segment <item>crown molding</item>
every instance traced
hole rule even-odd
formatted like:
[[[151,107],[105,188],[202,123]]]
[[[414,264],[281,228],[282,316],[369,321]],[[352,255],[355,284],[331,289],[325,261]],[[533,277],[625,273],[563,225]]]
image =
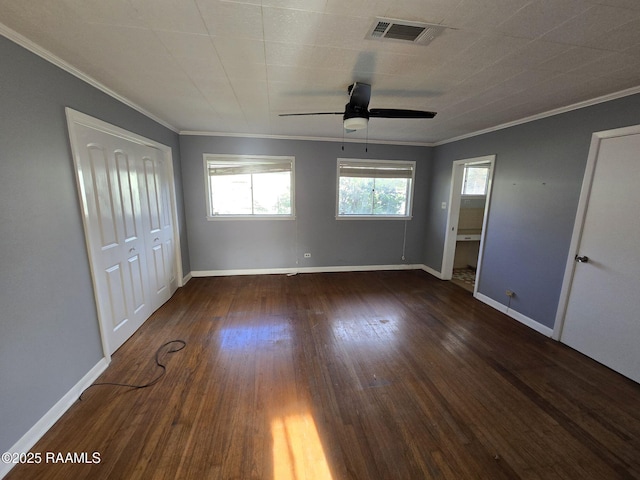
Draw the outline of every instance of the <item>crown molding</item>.
[[[106,86],[40,46],[30,40],[12,29],[1,23],[0,24],[0,34],[10,40],[34,54],[40,57],[92,86],[142,114],[154,121],[178,134],[178,129],[172,125],[141,107],[125,97],[117,93]]]
[[[209,136],[226,137],[247,138],[266,139],[289,140],[318,141],[344,143],[349,143],[393,145],[408,146],[433,147],[435,143],[385,140],[339,138],[335,137],[292,136],[286,135],[256,134],[219,132],[199,131],[187,131],[178,131],[179,135],[192,136]]]
[[[562,107],[531,116],[478,131],[434,143],[430,146],[438,146],[497,131],[519,125],[561,114],[580,109],[640,93],[640,86],[627,89],[573,104],[568,106]]]

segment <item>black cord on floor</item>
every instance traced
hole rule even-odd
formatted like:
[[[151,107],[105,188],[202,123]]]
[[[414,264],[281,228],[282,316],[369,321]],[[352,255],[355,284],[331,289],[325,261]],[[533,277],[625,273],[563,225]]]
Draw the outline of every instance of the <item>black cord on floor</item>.
[[[186,342],[182,340],[176,339],[177,340],[172,340],[160,346],[155,353],[155,359],[156,365],[160,367],[162,371],[155,379],[143,385],[138,385],[109,382],[103,382],[95,383],[86,388],[79,396],[79,400],[82,401],[84,393],[91,388],[100,385],[107,385],[123,387],[127,387],[133,389],[140,389],[149,387],[157,383],[166,373],[166,368],[165,364],[161,363],[159,357],[163,348],[174,343],[179,344],[179,346],[170,349],[165,353],[174,353],[186,348]]]

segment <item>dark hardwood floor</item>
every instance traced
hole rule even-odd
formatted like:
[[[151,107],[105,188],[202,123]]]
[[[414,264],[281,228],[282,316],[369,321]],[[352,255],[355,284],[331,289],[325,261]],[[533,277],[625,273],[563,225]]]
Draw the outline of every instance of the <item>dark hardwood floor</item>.
[[[137,390],[104,385],[90,388],[31,450],[39,453],[98,452],[100,463],[17,465],[6,479],[414,479],[640,479],[640,386],[561,344],[547,338],[473,299],[467,291],[418,271],[192,278],[113,356],[111,365],[98,381],[143,384],[159,374],[154,355],[159,346],[175,338],[186,341],[184,350],[159,355],[168,373],[154,386]]]

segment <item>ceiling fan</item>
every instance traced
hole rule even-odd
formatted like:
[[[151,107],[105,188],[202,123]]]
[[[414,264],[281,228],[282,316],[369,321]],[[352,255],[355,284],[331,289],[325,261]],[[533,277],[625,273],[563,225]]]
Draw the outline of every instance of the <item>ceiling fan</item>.
[[[373,117],[384,118],[433,118],[436,114],[436,112],[414,110],[398,109],[386,109],[376,108],[368,109],[371,93],[371,85],[358,82],[356,82],[348,87],[349,101],[345,106],[345,112],[326,112],[300,113],[280,114],[280,116],[324,115],[343,115],[344,127],[346,131],[353,131],[363,129],[367,127],[369,118]]]

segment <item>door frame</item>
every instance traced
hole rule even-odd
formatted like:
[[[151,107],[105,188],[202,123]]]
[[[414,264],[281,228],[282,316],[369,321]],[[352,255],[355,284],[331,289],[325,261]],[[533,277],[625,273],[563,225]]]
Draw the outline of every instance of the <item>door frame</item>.
[[[561,341],[576,265],[575,256],[579,250],[591,192],[601,141],[605,139],[640,134],[640,125],[620,128],[592,133],[589,152],[581,189],[573,231],[569,248],[554,326],[552,338],[556,340]]]
[[[488,181],[483,220],[476,273],[476,281],[474,287],[473,296],[476,297],[478,291],[480,272],[482,267],[482,263],[488,216],[489,216],[491,196],[496,154],[479,157],[475,157],[453,161],[447,220],[441,271],[441,280],[451,280],[453,272],[453,267],[455,255],[457,231],[462,195],[461,193],[464,169],[465,165],[476,164],[490,164],[490,168]]]
[[[175,190],[172,149],[168,146],[108,123],[96,118],[69,108],[65,106],[65,111],[70,142],[70,146],[73,159],[74,172],[78,186],[78,193],[80,206],[83,217],[83,228],[91,274],[99,326],[104,357],[109,361],[111,357],[107,340],[105,321],[100,312],[100,301],[95,278],[96,272],[94,266],[94,260],[91,245],[89,226],[87,221],[88,209],[82,194],[82,178],[81,178],[79,154],[76,147],[77,141],[74,125],[82,125],[98,131],[116,136],[140,145],[154,148],[160,151],[164,158],[167,169],[174,239],[174,252],[177,287],[183,286],[183,276],[181,250],[177,214],[177,206]]]

